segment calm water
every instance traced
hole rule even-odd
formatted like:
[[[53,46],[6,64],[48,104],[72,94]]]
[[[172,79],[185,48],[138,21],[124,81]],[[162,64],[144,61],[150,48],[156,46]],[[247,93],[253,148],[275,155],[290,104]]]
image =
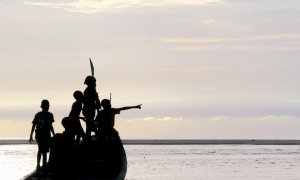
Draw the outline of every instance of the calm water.
[[[128,163],[127,180],[212,180],[251,180],[255,179],[264,180],[300,180],[300,145],[287,146],[283,145],[279,146],[251,145],[125,145],[125,149],[127,154]],[[0,180],[18,180],[33,170],[36,164],[36,145],[2,145],[0,148]]]

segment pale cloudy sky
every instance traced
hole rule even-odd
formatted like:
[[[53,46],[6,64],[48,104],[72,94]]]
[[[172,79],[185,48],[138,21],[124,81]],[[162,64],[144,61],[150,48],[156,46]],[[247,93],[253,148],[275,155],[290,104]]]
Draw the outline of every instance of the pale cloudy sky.
[[[300,1],[286,0],[170,0],[38,0],[0,0],[0,83],[0,138],[15,137],[28,137],[33,116],[39,109],[40,101],[45,98],[51,102],[50,110],[54,115],[56,132],[62,132],[60,120],[68,114],[73,101],[72,94],[74,90],[84,90],[84,77],[90,74],[89,57],[93,59],[100,98],[107,98],[113,93],[113,106],[117,107],[142,103],[142,110],[132,110],[121,113],[117,118],[116,127],[123,139],[156,138],[196,139],[207,138],[283,138],[300,139],[300,70]]]

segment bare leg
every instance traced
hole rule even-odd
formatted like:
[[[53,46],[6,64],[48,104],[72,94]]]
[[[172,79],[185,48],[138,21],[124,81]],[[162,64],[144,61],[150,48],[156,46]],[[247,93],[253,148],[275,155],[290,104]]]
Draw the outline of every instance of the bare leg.
[[[45,168],[47,161],[47,153],[45,152],[46,153],[42,153],[43,157],[43,165]]]
[[[41,153],[38,149],[37,158],[37,165],[36,169],[39,169],[40,167]]]
[[[43,160],[43,170],[46,171],[47,167],[46,168],[47,160],[47,154],[45,151],[43,154],[42,152]]]
[[[86,135],[89,139],[91,137],[91,133],[92,131],[96,133],[96,134],[98,133],[97,128],[97,127],[94,122],[94,119],[95,115],[96,114],[93,113],[89,114],[85,116],[86,120]]]

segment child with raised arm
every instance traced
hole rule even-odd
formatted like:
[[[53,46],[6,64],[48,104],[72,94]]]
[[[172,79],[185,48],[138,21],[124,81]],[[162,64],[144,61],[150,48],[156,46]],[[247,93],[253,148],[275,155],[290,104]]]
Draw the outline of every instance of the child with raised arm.
[[[118,135],[118,133],[114,128],[115,120],[115,116],[116,114],[120,114],[121,111],[136,108],[141,109],[141,103],[140,105],[132,106],[117,108],[112,108],[111,105],[110,100],[106,99],[104,99],[101,101],[101,105],[103,108],[104,109],[100,111],[97,118],[98,124],[98,130],[101,135],[104,135],[104,137],[110,137],[116,135]]]

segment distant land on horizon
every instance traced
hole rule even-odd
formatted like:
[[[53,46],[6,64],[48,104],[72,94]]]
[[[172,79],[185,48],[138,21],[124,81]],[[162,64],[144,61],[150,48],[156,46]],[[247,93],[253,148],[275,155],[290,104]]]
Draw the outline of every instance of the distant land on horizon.
[[[122,144],[129,145],[300,145],[300,140],[277,139],[125,139],[121,141],[124,143]],[[29,139],[17,139],[13,138],[15,139],[0,139],[0,145],[11,145],[26,144],[30,144],[28,140]]]

